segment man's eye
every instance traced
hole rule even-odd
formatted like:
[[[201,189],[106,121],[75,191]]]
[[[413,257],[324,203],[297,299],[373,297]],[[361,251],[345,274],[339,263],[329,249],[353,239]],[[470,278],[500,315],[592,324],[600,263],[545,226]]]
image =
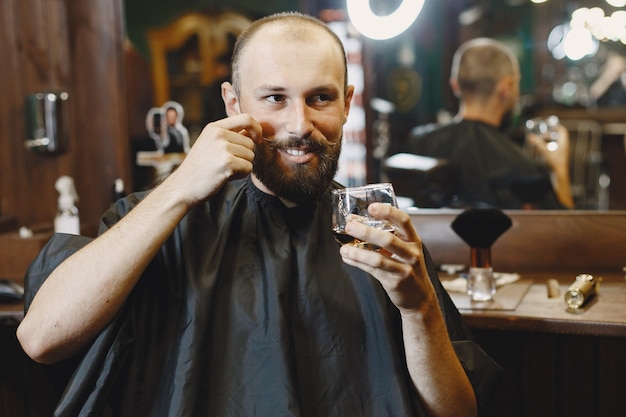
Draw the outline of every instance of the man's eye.
[[[319,94],[313,97],[314,101],[318,102],[322,102],[329,101],[333,98],[328,94]]]
[[[280,95],[269,95],[271,96],[267,96],[266,99],[267,100],[271,102],[282,102],[285,100],[284,96]]]

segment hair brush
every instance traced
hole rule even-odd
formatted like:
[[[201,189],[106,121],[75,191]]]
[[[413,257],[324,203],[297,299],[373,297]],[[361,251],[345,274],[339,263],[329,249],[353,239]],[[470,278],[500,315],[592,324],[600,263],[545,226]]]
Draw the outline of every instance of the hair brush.
[[[452,223],[451,226],[455,233],[465,241],[470,247],[483,249],[490,248],[497,239],[507,230],[511,227],[512,223],[511,219],[502,210],[493,208],[470,208],[459,214]]]

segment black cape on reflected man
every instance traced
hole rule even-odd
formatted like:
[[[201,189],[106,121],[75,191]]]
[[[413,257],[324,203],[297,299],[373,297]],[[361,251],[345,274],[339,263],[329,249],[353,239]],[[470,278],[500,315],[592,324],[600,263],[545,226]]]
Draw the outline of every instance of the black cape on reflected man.
[[[211,416],[344,416],[424,416],[404,363],[399,313],[375,278],[343,263],[330,226],[330,191],[309,207],[287,208],[279,199],[260,192],[248,178],[228,183],[213,199],[191,210],[149,265],[120,312],[81,356],[45,368],[63,392],[54,416],[112,416],[119,417],[170,416],[186,417]],[[430,258],[426,256],[430,278],[434,284],[455,350],[474,387],[480,407],[485,405],[501,370],[475,343],[460,320],[460,315],[439,282]],[[82,236],[55,235],[27,272],[27,306],[50,271],[90,240]],[[101,234],[136,205],[142,195],[135,194],[117,202],[102,218]]]
[[[491,207],[503,209],[523,209],[525,203],[533,204],[537,209],[564,209],[553,190],[549,169],[544,163],[533,159],[523,152],[522,148],[496,128],[480,121],[463,120],[439,128],[423,134],[415,134],[409,138],[401,151],[447,160],[454,169],[455,186],[452,192],[454,200],[450,202],[450,206],[463,207],[473,206],[480,207]]]

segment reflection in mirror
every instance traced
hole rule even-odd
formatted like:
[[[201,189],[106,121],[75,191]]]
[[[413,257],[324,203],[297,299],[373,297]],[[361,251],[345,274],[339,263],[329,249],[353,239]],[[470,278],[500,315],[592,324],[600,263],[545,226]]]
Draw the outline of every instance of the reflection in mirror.
[[[626,182],[624,139],[626,128],[626,14],[623,0],[594,0],[580,1],[551,0],[528,5],[530,13],[532,47],[525,75],[535,82],[535,87],[522,92],[520,112],[520,122],[536,115],[545,116],[558,115],[570,135],[570,167],[573,197],[576,203],[576,208],[593,210],[622,209],[626,206],[623,198]],[[510,9],[515,9],[514,3],[523,2],[508,1]]]
[[[509,116],[502,119],[500,128],[518,144],[528,147],[524,126],[526,120],[538,117],[556,116],[567,130],[570,140],[569,162],[570,166],[571,193],[577,209],[591,210],[624,209],[626,185],[624,138],[626,131],[626,65],[620,64],[626,61],[626,14],[620,5],[610,4],[606,0],[583,1],[549,0],[534,3],[529,0],[466,0],[459,2],[450,2],[442,7],[450,18],[446,23],[447,42],[442,46],[442,54],[436,57],[439,61],[444,100],[439,108],[430,108],[430,117],[422,117],[418,120],[396,136],[395,151],[407,150],[405,141],[417,130],[433,128],[431,123],[449,123],[462,109],[453,90],[447,84],[454,51],[465,41],[479,37],[489,37],[500,41],[513,51],[520,64],[520,96],[517,106]],[[424,76],[423,94],[432,94],[432,88]],[[441,154],[429,155],[441,158]]]

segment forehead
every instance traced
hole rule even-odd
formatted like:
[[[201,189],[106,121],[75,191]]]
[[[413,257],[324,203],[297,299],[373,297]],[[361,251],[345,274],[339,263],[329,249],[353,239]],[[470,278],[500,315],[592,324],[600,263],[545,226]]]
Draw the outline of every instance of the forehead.
[[[333,37],[323,29],[311,25],[295,28],[283,25],[276,25],[263,28],[251,38],[242,53],[240,60],[240,74],[242,83],[246,85],[246,80],[279,80],[286,78],[292,79],[297,76],[304,77],[313,77],[326,84],[330,79],[343,84],[345,70],[343,53],[341,47]]]

